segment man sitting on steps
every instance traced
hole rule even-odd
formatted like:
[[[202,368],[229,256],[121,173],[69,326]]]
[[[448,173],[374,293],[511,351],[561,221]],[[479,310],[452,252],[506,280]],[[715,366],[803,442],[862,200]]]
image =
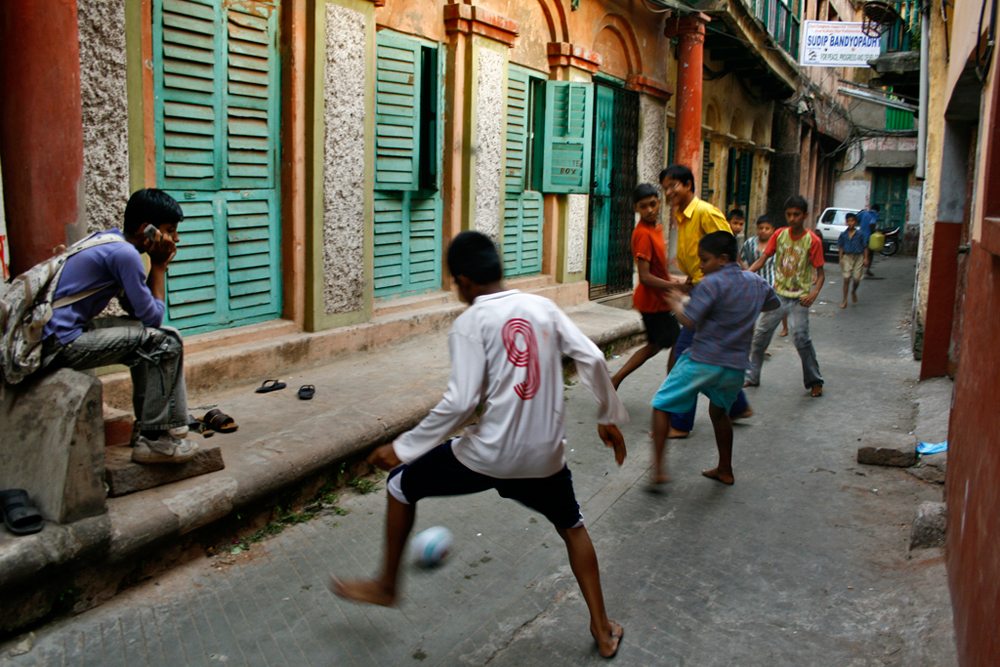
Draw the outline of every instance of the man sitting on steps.
[[[192,458],[198,451],[197,444],[185,439],[189,420],[183,366],[183,343],[177,330],[161,326],[165,311],[165,283],[167,268],[179,241],[177,226],[184,218],[180,206],[169,194],[156,189],[143,189],[133,194],[125,207],[123,232],[116,228],[100,234],[116,236],[120,242],[108,242],[82,250],[67,260],[54,294],[54,301],[67,296],[84,294],[88,296],[55,310],[43,331],[43,365],[50,369],[62,367],[83,370],[121,363],[130,368],[133,386],[133,405],[140,433],[135,437],[132,460],[138,463],[181,463]],[[132,318],[97,318],[115,295]],[[140,254],[148,253],[151,266],[147,277]]]

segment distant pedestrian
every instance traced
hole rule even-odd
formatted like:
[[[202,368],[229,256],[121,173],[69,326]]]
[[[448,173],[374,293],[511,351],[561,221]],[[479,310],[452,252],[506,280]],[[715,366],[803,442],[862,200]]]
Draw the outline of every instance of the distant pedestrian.
[[[872,234],[876,231],[880,214],[880,205],[876,203],[871,205],[869,208],[858,213],[858,227],[864,236],[866,248],[865,252],[868,262],[866,266],[866,275],[870,276],[874,276],[871,269],[873,257],[868,245]]]
[[[564,456],[565,418],[562,355],[573,358],[581,380],[599,402],[598,435],[611,448],[620,467],[627,451],[617,424],[629,418],[611,383],[604,355],[551,300],[503,287],[501,259],[493,242],[480,232],[467,231],[456,235],[447,253],[447,262],[462,300],[471,306],[455,320],[448,337],[452,364],[448,388],[441,401],[418,426],[374,451],[368,461],[389,471],[386,537],[383,570],[377,579],[346,582],[331,578],[330,587],[336,595],[354,601],[389,606],[395,604],[402,554],[416,517],[416,503],[425,497],[464,495],[492,489],[546,516],[567,546],[570,564],[590,613],[590,629],[602,657],[614,656],[623,634],[622,627],[608,619],[604,606],[597,557],[574,494],[572,477]],[[481,406],[486,406],[476,425],[467,427],[462,437],[446,439]]]
[[[843,281],[843,300],[840,308],[846,308],[848,300],[848,294],[853,278],[852,302],[858,302],[857,289],[864,276],[865,269],[868,265],[867,244],[864,234],[857,227],[858,220],[856,215],[849,212],[846,216],[847,229],[838,237],[839,259]]]
[[[696,331],[692,345],[682,354],[653,399],[654,415],[654,487],[668,481],[664,460],[670,413],[685,413],[696,401],[700,392],[710,399],[709,414],[713,424],[719,456],[717,467],[701,474],[727,484],[734,484],[732,461],[733,434],[729,411],[742,389],[744,373],[750,366],[748,355],[755,322],[762,309],[770,311],[778,308],[780,303],[773,289],[761,277],[739,269],[736,238],[724,232],[713,232],[699,240],[698,254],[704,278],[690,293],[690,300],[685,304],[680,290],[672,290],[667,294],[677,318],[685,326]]]
[[[688,292],[698,284],[703,276],[699,263],[698,244],[705,235],[718,231],[732,234],[732,229],[720,210],[695,196],[694,176],[689,167],[682,165],[670,165],[659,174],[665,198],[674,205],[677,228],[677,263],[686,276],[686,283],[680,287],[681,291]],[[672,415],[668,438],[686,438],[694,426],[697,398],[689,411]],[[695,331],[691,328],[683,327],[671,353],[670,368],[693,342]],[[741,390],[732,406],[731,417],[736,418],[749,417],[754,413]]]
[[[639,283],[633,292],[633,307],[640,312],[645,328],[647,340],[646,345],[636,351],[611,379],[616,391],[624,378],[662,350],[672,348],[681,330],[664,296],[666,289],[678,283],[671,282],[667,266],[666,244],[663,227],[659,222],[660,200],[658,190],[652,184],[642,183],[633,192],[634,208],[640,219],[633,231],[631,244],[633,256],[638,270]]]
[[[814,398],[823,394],[823,383],[813,343],[809,334],[809,309],[815,301],[825,281],[823,241],[813,232],[804,228],[809,205],[803,197],[797,195],[788,199],[785,206],[785,215],[788,226],[772,236],[762,256],[750,267],[750,271],[758,271],[769,257],[775,257],[776,276],[774,287],[781,304],[779,309],[766,313],[758,323],[753,338],[750,359],[753,367],[746,372],[746,386],[758,386],[760,382],[761,368],[765,353],[782,316],[788,315],[792,337],[802,363],[804,384]]]
[[[774,224],[767,215],[761,215],[756,222],[757,237],[746,240],[741,247],[739,263],[744,270],[748,269],[764,252],[771,237],[775,230]],[[769,257],[757,273],[772,287],[775,279],[774,266],[774,257]],[[779,336],[787,336],[787,316],[782,319],[783,331]],[[771,352],[767,351],[765,355],[769,357]]]

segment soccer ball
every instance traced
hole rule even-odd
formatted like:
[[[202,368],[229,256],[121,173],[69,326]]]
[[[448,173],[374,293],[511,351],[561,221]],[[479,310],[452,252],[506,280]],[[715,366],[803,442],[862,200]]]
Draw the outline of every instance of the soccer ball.
[[[421,567],[430,567],[438,564],[448,553],[452,543],[452,532],[446,528],[441,526],[436,526],[427,529],[418,534],[412,541],[410,547],[411,556],[416,564]]]

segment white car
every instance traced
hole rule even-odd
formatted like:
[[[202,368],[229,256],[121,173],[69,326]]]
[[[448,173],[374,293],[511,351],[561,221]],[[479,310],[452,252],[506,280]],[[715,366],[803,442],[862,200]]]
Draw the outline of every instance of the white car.
[[[841,233],[846,230],[846,215],[853,212],[855,215],[859,212],[855,209],[839,208],[826,208],[818,219],[815,231],[822,239],[825,253],[830,254],[839,254],[839,249],[837,243]]]

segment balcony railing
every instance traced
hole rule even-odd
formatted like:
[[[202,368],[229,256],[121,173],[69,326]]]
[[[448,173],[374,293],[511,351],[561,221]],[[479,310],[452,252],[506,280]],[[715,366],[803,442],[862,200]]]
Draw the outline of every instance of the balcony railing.
[[[799,49],[800,21],[788,4],[782,0],[752,0],[754,14],[764,25],[767,31],[788,54],[797,60]]]
[[[905,0],[891,3],[900,17],[882,36],[881,49],[883,53],[903,52],[919,49],[920,15],[919,17],[920,0]]]

